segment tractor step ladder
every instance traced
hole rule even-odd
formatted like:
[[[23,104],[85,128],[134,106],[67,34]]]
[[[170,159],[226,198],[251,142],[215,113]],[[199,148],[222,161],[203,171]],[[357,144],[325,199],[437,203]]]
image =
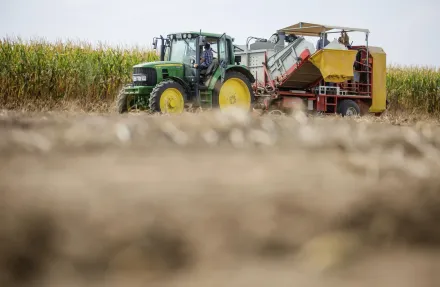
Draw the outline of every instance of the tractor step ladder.
[[[204,90],[199,90],[200,99],[200,103],[202,107],[208,108],[212,108],[212,92],[207,89],[202,89]]]
[[[318,89],[318,93],[320,97],[322,102],[318,103],[318,110],[328,112],[328,107],[334,107],[333,111],[334,111],[335,114],[337,110],[338,101],[337,96],[344,92],[342,92],[339,87],[335,86],[319,86]],[[331,94],[329,95],[336,95],[334,96],[325,96],[327,95]],[[328,101],[331,100],[331,102]]]

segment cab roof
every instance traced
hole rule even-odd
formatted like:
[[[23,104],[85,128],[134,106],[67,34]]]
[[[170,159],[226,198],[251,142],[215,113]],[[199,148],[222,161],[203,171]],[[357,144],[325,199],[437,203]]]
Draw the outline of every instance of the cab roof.
[[[184,31],[182,32],[171,33],[168,35],[184,34],[188,34],[205,36],[205,37],[220,38],[223,34],[216,33],[202,32],[200,34],[200,31]],[[232,39],[233,38],[226,34],[226,38],[228,39]]]
[[[296,24],[286,27],[282,29],[278,30],[278,32],[283,32],[287,34],[294,34],[300,36],[319,36],[323,33],[344,31],[347,32],[357,32],[370,33],[369,29],[358,28],[354,28],[337,26],[333,26],[320,24],[316,24],[304,22],[300,22]]]

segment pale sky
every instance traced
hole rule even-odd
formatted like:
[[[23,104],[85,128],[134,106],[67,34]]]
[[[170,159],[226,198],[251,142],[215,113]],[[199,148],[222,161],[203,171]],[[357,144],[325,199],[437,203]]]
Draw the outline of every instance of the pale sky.
[[[185,0],[152,1],[140,0],[0,0],[0,37],[19,36],[25,39],[36,37],[43,37],[50,41],[61,39],[86,40],[94,43],[102,42],[114,45],[138,45],[150,47],[153,36],[164,35],[173,32],[191,30],[221,33],[225,32],[236,39],[235,44],[244,44],[248,35],[268,38],[278,29],[300,22],[305,22],[370,29],[370,44],[383,47],[387,55],[388,64],[440,66],[440,54],[438,49],[440,42],[440,0],[420,0],[416,1],[402,0],[300,0],[223,0],[219,1]],[[364,43],[364,37],[360,35],[350,38],[357,44]]]

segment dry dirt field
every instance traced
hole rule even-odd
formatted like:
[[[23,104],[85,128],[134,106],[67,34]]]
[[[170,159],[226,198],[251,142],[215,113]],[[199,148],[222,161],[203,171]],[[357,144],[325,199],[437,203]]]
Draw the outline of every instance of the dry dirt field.
[[[417,287],[440,286],[440,126],[434,122],[414,122],[397,119],[351,119],[307,117],[301,114],[285,117],[258,117],[234,112],[191,114],[180,116],[149,116],[144,114],[23,113],[2,111],[0,118],[0,286],[89,286],[124,287],[135,286],[224,287],[267,286],[367,286]]]

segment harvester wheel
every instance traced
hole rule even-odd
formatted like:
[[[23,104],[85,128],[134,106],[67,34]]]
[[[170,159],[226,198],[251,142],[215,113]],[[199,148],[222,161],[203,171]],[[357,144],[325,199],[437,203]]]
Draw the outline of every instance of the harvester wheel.
[[[117,109],[118,113],[122,114],[128,112],[128,102],[127,104],[128,95],[124,93],[124,88],[122,88],[119,93],[117,97]]]
[[[184,107],[186,95],[183,87],[177,82],[173,80],[169,79],[161,82],[155,86],[150,95],[149,102],[149,107],[153,112],[170,113],[181,113],[184,111]]]
[[[352,100],[348,100],[348,99],[340,102],[338,106],[338,113],[345,117],[346,116],[358,116],[361,114],[359,105],[354,101]]]
[[[223,84],[222,84],[220,78],[217,82],[213,91],[212,100],[212,104],[213,108],[220,108],[220,110],[230,107],[236,107],[241,108],[247,111],[250,111],[255,100],[255,95],[250,82],[248,78],[244,74],[235,71],[231,71],[226,73]]]

